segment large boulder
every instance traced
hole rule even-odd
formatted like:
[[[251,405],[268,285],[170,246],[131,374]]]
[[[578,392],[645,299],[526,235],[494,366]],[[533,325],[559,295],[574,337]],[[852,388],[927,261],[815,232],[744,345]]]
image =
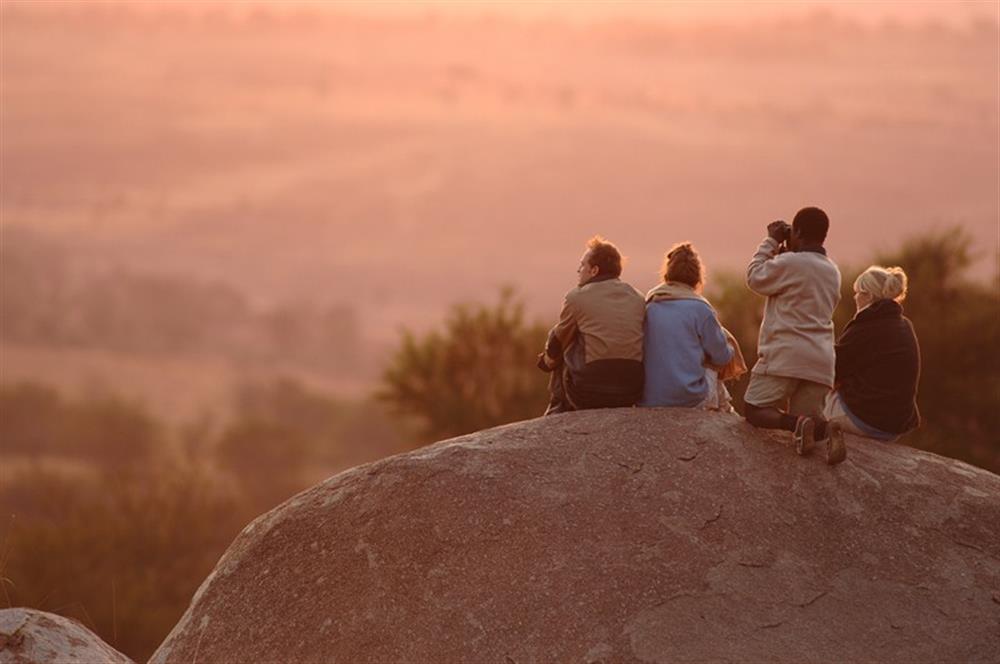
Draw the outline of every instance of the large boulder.
[[[898,445],[848,438],[849,460],[838,466],[794,455],[786,434],[755,431],[736,416],[672,409],[620,409],[559,415],[480,432],[344,472],[286,502],[246,527],[199,590],[187,612],[150,661],[157,664],[193,662],[498,662],[878,661],[883,662],[1000,662],[1000,477],[965,464]]]
[[[130,659],[107,644],[81,624],[61,616],[26,608],[0,609],[0,664],[133,664]]]

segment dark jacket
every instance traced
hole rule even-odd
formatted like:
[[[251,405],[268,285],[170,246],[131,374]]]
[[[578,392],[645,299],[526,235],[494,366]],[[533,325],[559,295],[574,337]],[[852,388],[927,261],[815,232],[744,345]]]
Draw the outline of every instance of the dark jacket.
[[[880,299],[858,312],[848,324],[836,345],[836,388],[850,412],[866,424],[887,433],[901,434],[917,427],[920,421],[918,409],[915,401],[920,371],[920,359],[919,346],[911,322],[902,315],[902,307],[894,300]]]

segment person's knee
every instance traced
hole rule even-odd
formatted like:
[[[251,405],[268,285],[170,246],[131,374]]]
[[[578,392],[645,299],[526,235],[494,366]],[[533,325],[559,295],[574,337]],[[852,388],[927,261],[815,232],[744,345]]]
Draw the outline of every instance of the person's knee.
[[[763,417],[765,409],[745,402],[745,419],[752,425],[759,428],[764,422]]]

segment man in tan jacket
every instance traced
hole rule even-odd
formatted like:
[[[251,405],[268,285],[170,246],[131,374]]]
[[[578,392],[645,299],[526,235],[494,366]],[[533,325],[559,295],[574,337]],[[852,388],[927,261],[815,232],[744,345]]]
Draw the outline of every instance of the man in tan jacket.
[[[846,456],[841,435],[828,436],[826,424],[821,415],[824,401],[833,384],[835,366],[833,313],[840,299],[841,276],[837,267],[827,256],[823,246],[829,227],[828,216],[820,208],[808,207],[797,212],[790,228],[783,222],[773,222],[768,227],[768,235],[759,246],[747,269],[747,285],[752,291],[767,297],[758,343],[758,356],[745,397],[746,418],[753,426],[793,431],[798,454],[809,454],[814,440],[827,440],[828,463],[838,463]],[[779,250],[785,242],[788,250]]]
[[[539,355],[538,367],[551,373],[550,385],[551,399],[545,415],[579,409],[632,406],[641,398],[644,380],[643,367],[643,325],[645,313],[645,298],[636,289],[621,280],[622,262],[621,254],[613,244],[595,235],[588,243],[578,268],[578,286],[567,292],[558,323],[550,330],[544,352]]]

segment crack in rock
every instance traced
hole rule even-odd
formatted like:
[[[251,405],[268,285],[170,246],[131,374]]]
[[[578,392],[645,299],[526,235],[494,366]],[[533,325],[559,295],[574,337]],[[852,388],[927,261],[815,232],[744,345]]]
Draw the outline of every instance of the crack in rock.
[[[800,608],[804,608],[809,606],[813,604],[821,598],[830,593],[825,590],[820,592],[816,595],[803,603],[794,604]]]
[[[722,515],[722,505],[720,504],[717,508],[716,513],[714,516],[704,521],[700,529],[704,529],[704,528],[720,519]]]
[[[956,544],[963,547],[975,550],[991,558],[995,559],[1000,560],[998,557],[991,552],[977,545],[970,543],[951,537],[950,539]]]
[[[606,462],[613,463],[618,466],[635,474],[639,472],[643,469],[645,462],[638,462],[637,467],[630,464],[617,461],[609,457],[605,457],[595,453],[590,453],[591,456]]]
[[[694,593],[690,592],[681,592],[670,596],[652,605],[655,609],[663,606],[677,599],[683,598],[694,597],[698,597],[698,595]]]
[[[1000,556],[978,545],[959,539],[949,531],[943,528],[938,527],[931,529],[943,535],[949,539],[954,543],[965,548],[968,548],[979,552],[986,556],[995,560],[1000,560]]]

